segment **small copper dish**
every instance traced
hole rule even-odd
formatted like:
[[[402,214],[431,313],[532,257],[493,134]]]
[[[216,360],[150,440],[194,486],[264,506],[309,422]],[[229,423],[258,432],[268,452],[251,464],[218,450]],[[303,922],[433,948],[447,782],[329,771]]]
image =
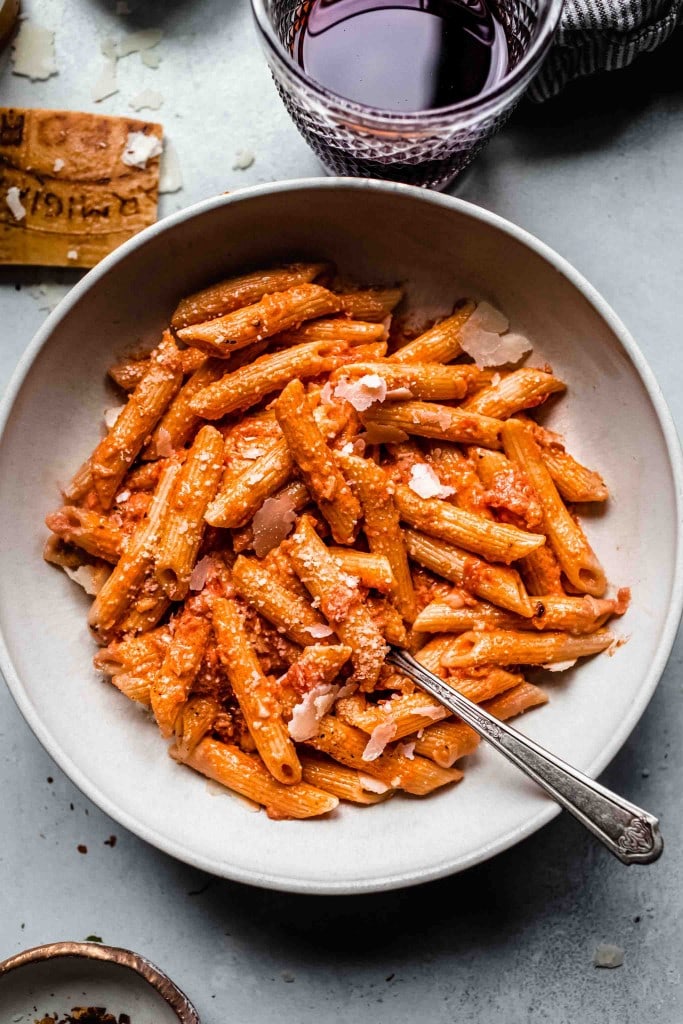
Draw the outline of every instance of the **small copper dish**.
[[[35,1024],[50,1016],[57,1021],[78,1019],[75,1009],[97,1008],[89,1019],[101,1019],[95,1014],[104,1009],[110,1018],[102,1014],[101,1020],[127,1024],[201,1024],[199,1016],[189,1000],[167,975],[144,957],[128,950],[90,942],[58,942],[26,950],[0,962],[0,1021],[16,1024]]]

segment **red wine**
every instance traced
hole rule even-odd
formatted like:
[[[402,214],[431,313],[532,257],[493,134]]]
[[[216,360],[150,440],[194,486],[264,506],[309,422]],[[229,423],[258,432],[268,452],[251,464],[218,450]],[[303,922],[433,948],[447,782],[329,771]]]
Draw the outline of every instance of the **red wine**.
[[[381,110],[403,112],[414,112],[441,108],[478,95],[502,78],[508,69],[508,52],[504,28],[483,0],[341,0],[312,0],[293,40],[293,56],[308,75],[329,90],[346,98]]]

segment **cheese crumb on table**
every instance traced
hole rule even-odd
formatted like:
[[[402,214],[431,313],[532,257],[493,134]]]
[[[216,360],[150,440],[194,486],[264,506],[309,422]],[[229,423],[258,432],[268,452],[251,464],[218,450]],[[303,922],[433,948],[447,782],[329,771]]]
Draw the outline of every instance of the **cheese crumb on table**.
[[[125,148],[121,158],[122,162],[128,166],[141,168],[145,168],[148,160],[161,154],[163,148],[160,139],[155,135],[142,132],[129,132]]]
[[[6,203],[16,221],[19,221],[26,217],[26,210],[21,201],[20,196],[20,189],[16,186],[12,186],[7,190],[6,197]]]
[[[46,80],[53,75],[59,74],[56,62],[54,44],[54,33],[36,22],[29,20],[21,22],[19,31],[13,45],[12,62],[12,74],[27,77],[32,81]]]

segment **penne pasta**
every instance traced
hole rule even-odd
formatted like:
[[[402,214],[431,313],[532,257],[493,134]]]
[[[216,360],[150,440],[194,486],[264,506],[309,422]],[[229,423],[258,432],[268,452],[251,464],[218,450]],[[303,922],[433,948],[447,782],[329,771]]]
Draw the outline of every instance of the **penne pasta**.
[[[182,383],[181,371],[163,363],[155,362],[135,389],[110,431],[97,447],[86,464],[89,483],[94,489],[102,507],[106,509],[110,507],[126,473],[134,461],[147,438]],[[66,496],[80,495],[78,474]]]
[[[462,352],[459,339],[462,328],[476,307],[474,302],[464,301],[453,314],[399,349],[391,356],[394,361],[410,363],[414,362],[421,363],[425,362],[448,363]]]
[[[323,319],[311,320],[292,330],[286,331],[276,336],[274,340],[278,345],[290,346],[308,342],[319,341],[334,343],[344,343],[350,345],[360,345],[386,341],[387,330],[382,323],[366,322],[358,320],[349,320],[343,317],[336,317],[331,319]]]
[[[175,722],[175,746],[180,759],[185,759],[193,752],[201,740],[209,733],[222,712],[222,705],[220,701],[212,697],[198,696],[188,700],[179,710]]]
[[[408,553],[415,561],[441,576],[500,607],[527,617],[534,614],[534,605],[526,591],[519,575],[515,570],[508,567],[490,565],[454,546],[413,530],[407,529],[403,531]]]
[[[338,312],[341,307],[338,297],[319,285],[303,283],[284,290],[264,295],[258,302],[245,306],[223,316],[179,329],[177,333],[180,340],[213,355],[223,358],[229,357],[233,352],[298,325],[304,321]]]
[[[171,756],[216,782],[252,801],[265,807],[268,816],[275,819],[293,818],[297,819],[314,817],[329,813],[339,804],[336,796],[303,782],[284,785],[275,780],[256,756],[245,752],[233,745],[223,744],[207,736],[189,753],[183,755],[177,745],[170,749]]]
[[[226,279],[182,299],[176,308],[171,320],[172,327],[178,330],[228,314],[242,307],[254,304],[270,293],[283,291],[298,285],[310,283],[330,268],[328,263],[295,263],[289,265],[263,270]]]
[[[351,647],[354,678],[365,689],[371,690],[377,682],[387,649],[383,638],[361,598],[356,586],[352,586],[348,576],[344,573],[317,534],[310,516],[304,515],[299,521],[296,531],[286,545],[297,573],[343,644]]]
[[[444,768],[449,768],[457,761],[473,752],[479,745],[480,737],[471,727],[458,720],[449,720],[429,726],[415,742],[415,751],[423,756],[428,757]],[[529,709],[547,702],[547,696],[539,687],[524,681],[492,700],[485,702],[483,706],[488,712],[501,720],[506,720],[520,714]]]
[[[462,443],[474,444],[497,449],[501,447],[500,435],[501,421],[475,413],[468,413],[454,407],[427,402],[411,401],[401,401],[374,406],[362,415],[365,423],[401,430],[410,435]]]
[[[210,631],[210,625],[208,621],[187,608],[175,622],[175,627],[162,664],[151,686],[150,699],[153,713],[162,735],[167,738],[174,734],[178,714],[187,699],[203,659]]]
[[[552,374],[533,368],[523,368],[501,376],[498,382],[490,385],[466,400],[460,407],[465,410],[500,419],[506,419],[515,413],[536,405],[550,395],[566,390],[566,385]]]
[[[414,363],[404,364],[385,361],[383,362],[361,362],[334,373],[332,380],[342,375],[355,378],[367,375],[379,376],[385,383],[388,391],[408,389],[413,399],[445,401],[464,398],[471,383],[478,375],[479,371],[470,366],[443,366],[436,363]]]
[[[317,750],[346,766],[378,780],[391,789],[400,789],[415,795],[425,795],[444,785],[461,780],[463,774],[455,769],[443,770],[425,758],[417,757],[410,759],[394,750],[383,753],[371,761],[363,758],[368,742],[367,736],[359,730],[330,715],[326,715],[321,722],[318,734],[308,742]]]
[[[385,472],[369,459],[362,459],[356,456],[341,454],[337,457],[360,500],[364,517],[363,529],[372,553],[386,558],[390,565],[395,584],[394,599],[397,607],[404,619],[411,622],[416,613],[415,595],[398,514],[393,498],[392,488]]]
[[[506,455],[526,472],[539,498],[543,513],[543,527],[560,565],[571,584],[580,592],[601,598],[606,588],[606,579],[601,566],[578,523],[573,519],[566,508],[544,463],[537,445],[527,427],[519,421],[509,420],[503,425],[502,436]]]
[[[334,539],[339,543],[350,543],[354,537],[361,513],[361,507],[336,462],[315,420],[300,380],[293,380],[285,388],[274,404],[275,414],[289,449],[310,494],[330,526]]]
[[[395,591],[396,583],[390,563],[386,556],[343,547],[328,547],[330,552],[338,562],[343,571],[357,577],[362,585],[370,589],[375,589],[387,594]]]
[[[603,630],[587,635],[575,636],[562,632],[551,632],[543,634],[535,634],[510,630],[468,631],[452,640],[449,650],[443,654],[441,661],[447,668],[469,668],[483,664],[509,665],[513,664],[542,665],[569,661],[594,654],[604,650],[614,642],[614,636]]]
[[[290,639],[304,647],[318,643],[320,638],[318,635],[326,625],[322,617],[309,602],[281,583],[268,568],[254,560],[239,555],[232,568],[231,578],[234,586],[240,596],[251,605],[280,631]]]
[[[248,463],[245,468],[224,479],[214,499],[208,506],[205,516],[207,521],[211,526],[234,529],[246,525],[254,516],[265,500],[285,485],[293,472],[294,462],[286,442],[283,440],[270,443],[263,455]]]
[[[111,636],[117,624],[124,618],[153,563],[155,547],[168,507],[171,493],[180,469],[179,464],[171,463],[161,475],[148,514],[135,530],[115,568],[95,598],[88,617],[88,623],[105,643]]]
[[[223,468],[223,437],[215,428],[207,425],[200,430],[179,473],[169,500],[155,555],[155,574],[158,582],[171,600],[181,600],[187,595],[190,579],[204,531],[204,517],[208,506],[215,494]]]
[[[112,518],[77,506],[65,506],[46,517],[46,524],[51,531],[68,543],[72,544],[94,556],[111,563],[117,562],[126,544],[126,538],[121,529]]]
[[[316,341],[262,356],[252,363],[224,376],[195,395],[190,401],[190,408],[201,418],[213,420],[256,404],[267,395],[282,388],[294,378],[303,379],[320,375],[329,364],[329,356],[325,355],[329,348],[329,344]]]
[[[561,630],[578,635],[593,632],[602,626],[612,615],[619,614],[616,600],[596,599],[589,596],[552,595],[546,595],[538,602],[532,618],[525,618],[503,610],[485,602],[475,603],[458,607],[436,600],[427,605],[415,620],[413,628],[419,632],[465,632],[472,629]]]
[[[273,778],[286,785],[291,785],[301,780],[301,767],[293,744],[288,734],[272,684],[265,676],[245,630],[237,605],[230,598],[214,598],[212,604],[212,618],[219,656],[239,704],[250,734],[266,768]]]
[[[337,295],[343,312],[354,319],[364,321],[382,321],[390,314],[403,298],[403,290],[399,288],[389,288],[387,289],[368,289],[343,293]]]
[[[492,561],[509,563],[517,560],[545,544],[545,537],[541,534],[529,533],[503,523],[498,523],[476,514],[456,507],[438,498],[422,499],[409,486],[397,485],[394,500],[402,520],[428,534],[466,549]]]
[[[330,264],[303,261],[232,276],[181,300],[167,329],[149,355],[124,358],[108,372],[129,395],[109,431],[66,489],[62,506],[45,519],[51,533],[43,554],[95,597],[87,620],[102,648],[93,661],[123,695],[149,709],[174,758],[262,807],[272,819],[316,817],[331,812],[341,799],[360,806],[378,803],[399,791],[421,797],[463,778],[455,764],[478,747],[479,735],[385,661],[390,646],[409,650],[448,686],[504,720],[548,699],[518,671],[528,664],[561,669],[615,644],[607,624],[629,607],[629,589],[605,599],[605,577],[572,508],[563,503],[606,500],[604,480],[565,452],[563,439],[524,414],[566,387],[549,369],[481,370],[461,348],[476,303],[465,299],[452,314],[387,356],[409,321],[392,326],[392,312],[404,296],[400,287],[332,291]],[[494,310],[490,330],[506,319]]]
[[[323,758],[304,755],[301,759],[302,763],[303,781],[332,794],[340,799],[362,805],[372,805],[383,801],[392,795],[392,790],[386,786],[383,792],[370,791],[363,783],[368,784],[367,778],[360,772]]]

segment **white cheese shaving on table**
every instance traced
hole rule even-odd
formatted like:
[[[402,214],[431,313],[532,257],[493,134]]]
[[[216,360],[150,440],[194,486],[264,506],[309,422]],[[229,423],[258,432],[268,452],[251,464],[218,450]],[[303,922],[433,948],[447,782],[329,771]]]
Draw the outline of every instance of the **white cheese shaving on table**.
[[[354,381],[343,378],[336,386],[333,393],[336,398],[342,398],[351,404],[353,408],[360,412],[366,411],[372,404],[384,402],[387,394],[386,382],[377,374],[367,374]]]
[[[432,467],[424,463],[417,463],[412,466],[408,485],[411,490],[423,499],[436,498],[444,499],[455,493],[455,488],[448,486],[442,485],[436,473]]]
[[[34,21],[26,20],[21,23],[19,31],[13,45],[12,59],[13,63],[12,74],[27,77],[32,81],[46,80],[53,75],[58,74],[58,69],[55,58],[54,41],[55,33]]]
[[[123,58],[131,54],[151,49],[158,45],[163,37],[163,30],[155,28],[147,28],[130,33],[124,37],[118,44],[117,49],[117,57]]]
[[[6,197],[6,203],[16,221],[21,221],[26,215],[26,210],[21,201],[20,196],[20,189],[16,186],[12,186],[7,190]]]
[[[396,735],[397,729],[396,723],[392,721],[379,724],[375,727],[370,735],[368,742],[362,754],[362,760],[369,762],[375,760],[383,753],[386,746]]]
[[[151,89],[146,89],[130,99],[129,106],[136,111],[144,109],[158,110],[162,106],[164,101],[161,93]]]
[[[99,74],[92,88],[91,97],[94,102],[98,103],[118,92],[116,60],[109,57],[102,66]]]
[[[159,175],[159,183],[158,190],[159,194],[168,194],[178,192],[183,186],[183,182],[179,159],[175,148],[169,139],[165,138],[160,162]]]
[[[126,146],[121,157],[121,161],[128,166],[144,169],[148,160],[161,155],[163,147],[160,139],[155,135],[142,132],[128,132]]]
[[[141,60],[144,65],[152,69],[157,69],[162,61],[161,55],[153,51],[147,50],[142,52],[141,53]]]
[[[246,149],[237,152],[233,164],[233,169],[238,170],[245,170],[252,166],[255,161],[255,154],[250,150]]]

